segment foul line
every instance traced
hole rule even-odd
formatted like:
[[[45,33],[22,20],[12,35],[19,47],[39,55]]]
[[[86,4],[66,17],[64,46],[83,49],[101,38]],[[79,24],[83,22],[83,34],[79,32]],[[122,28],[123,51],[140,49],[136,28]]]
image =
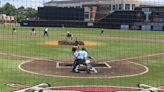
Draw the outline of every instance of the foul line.
[[[20,55],[9,53],[4,53],[0,52],[0,55],[4,55],[9,56],[20,58],[27,59],[37,60],[41,60],[54,61],[52,60],[47,59],[43,58],[40,58],[27,56]]]
[[[147,55],[139,56],[128,58],[116,60],[111,60],[107,62],[120,61],[128,61],[132,60],[145,58],[158,56],[164,55],[164,53],[157,53],[155,54]]]

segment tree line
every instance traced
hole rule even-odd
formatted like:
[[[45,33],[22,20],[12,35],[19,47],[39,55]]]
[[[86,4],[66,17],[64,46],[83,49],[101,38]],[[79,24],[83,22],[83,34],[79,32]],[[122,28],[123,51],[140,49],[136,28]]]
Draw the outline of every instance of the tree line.
[[[6,3],[4,6],[0,7],[0,14],[5,14],[9,16],[15,16],[17,21],[18,22],[19,22],[24,19],[36,18],[37,16],[37,10],[33,8],[30,7],[26,8],[22,6],[18,8],[17,8],[13,5],[9,3]]]

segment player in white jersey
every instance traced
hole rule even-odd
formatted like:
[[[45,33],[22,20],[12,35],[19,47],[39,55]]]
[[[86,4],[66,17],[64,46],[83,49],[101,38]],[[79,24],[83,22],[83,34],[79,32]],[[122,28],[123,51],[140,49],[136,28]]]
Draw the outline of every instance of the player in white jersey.
[[[44,30],[44,36],[47,35],[48,37],[48,27],[45,27]]]

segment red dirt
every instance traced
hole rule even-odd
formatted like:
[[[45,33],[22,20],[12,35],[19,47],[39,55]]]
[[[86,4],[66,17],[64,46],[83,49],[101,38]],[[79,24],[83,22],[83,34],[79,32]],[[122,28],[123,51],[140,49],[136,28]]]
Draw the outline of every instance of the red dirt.
[[[145,67],[132,63],[128,62],[114,61],[116,62],[108,62],[108,64],[113,68],[97,68],[98,73],[94,74],[89,74],[73,73],[71,70],[73,69],[69,68],[56,68],[56,62],[57,62],[59,61],[54,61],[38,60],[33,60],[35,61],[25,63],[21,65],[21,68],[27,71],[28,71],[41,74],[48,75],[59,76],[76,77],[115,77],[119,76],[132,75],[141,73],[146,71]]]
[[[139,91],[143,90],[141,88],[129,87],[112,86],[60,86],[62,87],[58,86],[60,87],[46,87],[45,90],[50,91],[56,91],[54,92],[61,90],[59,91],[63,91],[63,92],[67,90],[69,91],[73,91],[88,92],[111,92],[122,91],[126,92],[124,91]],[[14,88],[15,88],[23,89],[28,88],[33,86],[27,86],[23,84],[15,83],[10,83],[12,84],[7,84],[9,87]]]

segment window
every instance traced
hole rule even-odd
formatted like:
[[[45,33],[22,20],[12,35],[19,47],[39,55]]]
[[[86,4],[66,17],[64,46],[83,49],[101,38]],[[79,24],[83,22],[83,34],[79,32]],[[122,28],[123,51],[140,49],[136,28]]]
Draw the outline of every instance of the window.
[[[119,10],[123,10],[123,4],[119,4]]]
[[[125,10],[130,10],[130,4],[125,4]]]
[[[89,13],[85,13],[84,15],[85,19],[90,19],[90,14]]]
[[[108,5],[108,10],[112,11],[111,10],[111,5]]]
[[[115,7],[116,5],[116,9],[114,10],[118,10],[118,6],[120,5],[116,4]]]
[[[135,4],[132,4],[132,10],[135,10]]]
[[[116,6],[114,4],[113,6],[113,10],[116,10]]]
[[[142,11],[145,12],[150,12],[150,9],[148,8],[142,8]]]

